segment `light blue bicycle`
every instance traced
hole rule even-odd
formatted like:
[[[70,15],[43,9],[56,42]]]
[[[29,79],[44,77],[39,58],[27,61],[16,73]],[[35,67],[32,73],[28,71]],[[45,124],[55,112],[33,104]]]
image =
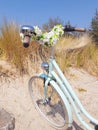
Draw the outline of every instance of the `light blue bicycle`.
[[[73,120],[72,113],[74,112],[77,118],[86,130],[98,130],[98,120],[95,119],[91,116],[88,113],[84,108],[76,95],[72,89],[72,88],[62,72],[59,67],[55,60],[54,55],[54,45],[51,45],[51,51],[49,63],[45,62],[42,63],[41,66],[44,70],[44,72],[39,74],[36,74],[30,78],[29,83],[29,91],[32,99],[36,108],[45,119],[55,128],[64,130],[71,129]],[[23,42],[24,47],[28,47],[29,45],[30,39],[33,35],[37,35],[36,34],[33,27],[24,25],[24,26],[21,27],[21,33],[24,35]],[[85,29],[81,28],[75,28],[68,26],[66,26],[62,29],[65,31],[85,31]],[[93,126],[92,126],[89,124],[83,119],[88,119],[91,123],[92,121]],[[36,40],[39,40],[39,36],[38,39]]]

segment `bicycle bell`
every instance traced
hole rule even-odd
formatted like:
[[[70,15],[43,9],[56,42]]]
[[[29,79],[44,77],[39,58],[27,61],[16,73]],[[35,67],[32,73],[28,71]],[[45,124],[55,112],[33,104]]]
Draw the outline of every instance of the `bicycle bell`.
[[[47,62],[43,62],[41,65],[42,69],[46,70],[48,73],[49,69],[49,64]]]
[[[34,28],[32,26],[28,25],[25,25],[21,26],[20,32],[24,34],[24,36],[27,35],[32,36],[30,35],[34,34]]]
[[[24,34],[23,35],[23,39],[22,43],[23,41],[23,45],[26,49],[29,45],[31,40],[31,36],[35,34],[34,32],[34,28],[31,26],[27,25],[23,25],[22,27],[21,25],[20,33]]]

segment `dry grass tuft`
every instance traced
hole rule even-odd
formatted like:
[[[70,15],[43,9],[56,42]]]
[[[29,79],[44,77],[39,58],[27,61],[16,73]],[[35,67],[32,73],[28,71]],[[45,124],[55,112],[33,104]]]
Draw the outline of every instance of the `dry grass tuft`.
[[[72,37],[62,38],[61,41],[61,45],[59,42],[58,46],[57,44],[56,51],[57,53],[56,54],[57,60],[60,65],[60,66],[63,71],[67,69],[65,68],[72,66],[77,67],[81,67],[85,69],[89,72],[94,75],[97,75],[98,77],[98,45],[97,47],[95,43],[93,43],[92,38],[86,35],[82,36],[78,38],[70,38]],[[59,49],[62,48],[61,50]],[[65,46],[64,44],[65,42]],[[60,48],[60,44],[61,46]]]
[[[85,69],[89,72],[94,75],[97,75],[98,77],[98,49],[96,45],[92,43],[93,44],[89,44],[82,48],[74,50],[72,53],[68,54],[69,55],[68,58],[69,56],[68,60],[72,62],[74,65],[74,66],[79,67],[81,67]]]
[[[38,44],[36,43],[32,43],[32,45],[28,48],[24,48],[22,45],[19,34],[19,29],[18,25],[17,25],[14,23],[13,22],[9,23],[5,22],[3,26],[2,27],[1,32],[0,45],[0,49],[1,49],[3,53],[3,57],[6,58],[4,59],[11,63],[15,65],[18,70],[19,70],[21,74],[24,73],[28,72],[27,71],[27,58],[28,58],[30,53],[32,52],[30,51],[34,51],[35,54],[38,47]]]

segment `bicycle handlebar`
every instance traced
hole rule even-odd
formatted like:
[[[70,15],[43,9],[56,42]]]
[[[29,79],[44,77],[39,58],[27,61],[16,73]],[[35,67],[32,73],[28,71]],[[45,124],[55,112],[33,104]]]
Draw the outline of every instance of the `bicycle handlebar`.
[[[36,37],[36,34],[33,27],[32,26],[24,25],[21,27],[21,32],[24,36],[23,43],[23,45],[26,49],[28,47],[31,40],[32,35],[35,35]],[[66,32],[78,31],[79,32],[84,32],[87,30],[84,28],[76,28],[69,25],[65,25],[67,26],[63,27],[63,31]]]

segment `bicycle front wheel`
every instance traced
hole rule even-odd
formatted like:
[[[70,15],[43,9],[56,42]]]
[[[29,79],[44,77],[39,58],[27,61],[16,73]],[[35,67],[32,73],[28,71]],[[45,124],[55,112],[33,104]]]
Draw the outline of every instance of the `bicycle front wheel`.
[[[29,81],[29,91],[32,99],[36,108],[40,113],[50,124],[51,125],[56,128],[59,129],[67,129],[68,127],[68,114],[66,109],[66,105],[65,107],[64,102],[59,93],[53,86],[49,85],[48,84],[46,95],[47,95],[45,99],[44,98],[44,83],[45,83],[44,79],[41,78],[37,76],[33,76]]]

